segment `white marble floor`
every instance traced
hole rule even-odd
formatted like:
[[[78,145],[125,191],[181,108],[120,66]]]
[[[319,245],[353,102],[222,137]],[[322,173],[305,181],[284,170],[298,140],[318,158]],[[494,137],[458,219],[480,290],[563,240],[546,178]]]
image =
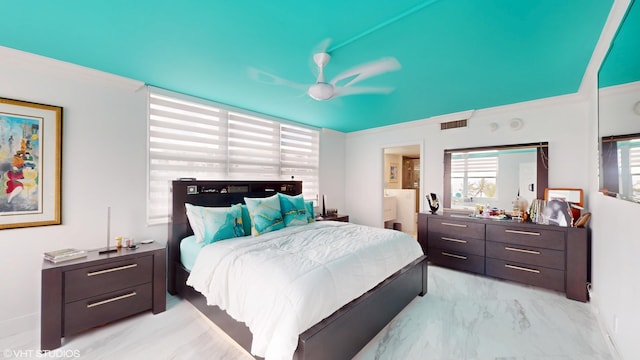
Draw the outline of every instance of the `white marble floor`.
[[[429,292],[425,297],[417,298],[382,331],[355,358],[361,360],[382,359],[430,359],[441,360],[476,359],[578,360],[615,359],[610,353],[589,305],[569,300],[560,294],[436,267],[429,267]],[[77,335],[65,340],[63,347],[46,358],[116,359],[253,359],[235,344],[188,303],[169,296],[167,312],[157,315],[146,313]],[[38,328],[0,339],[0,358],[44,358],[35,352],[39,343]]]

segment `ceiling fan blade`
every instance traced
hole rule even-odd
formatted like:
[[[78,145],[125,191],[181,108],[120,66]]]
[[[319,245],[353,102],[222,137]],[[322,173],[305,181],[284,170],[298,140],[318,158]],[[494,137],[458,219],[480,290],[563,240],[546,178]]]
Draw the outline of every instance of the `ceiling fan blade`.
[[[346,83],[339,86],[348,86],[353,85],[360,81],[380,74],[392,71],[396,71],[401,68],[401,64],[393,57],[389,57],[363,64],[350,69],[336,76],[330,83],[335,86],[338,81],[354,77]]]
[[[394,88],[390,87],[373,87],[351,86],[345,87],[339,87],[335,88],[334,93],[334,97],[343,96],[365,94],[388,94],[394,91]]]
[[[290,81],[269,73],[262,70],[251,67],[249,67],[247,71],[249,77],[253,80],[264,84],[271,85],[279,85],[304,90],[306,91],[310,85],[302,84]]]

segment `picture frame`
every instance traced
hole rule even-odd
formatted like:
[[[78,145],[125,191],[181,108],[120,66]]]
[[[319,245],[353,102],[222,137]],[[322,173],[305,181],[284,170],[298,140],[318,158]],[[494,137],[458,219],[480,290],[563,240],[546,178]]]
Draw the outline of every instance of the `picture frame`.
[[[63,107],[48,105],[0,97],[0,229],[20,228],[61,224],[61,175],[62,153],[62,129]]]
[[[391,183],[396,183],[398,182],[399,172],[399,167],[398,163],[394,162],[391,162],[389,166],[389,173],[388,182]]]
[[[555,199],[547,201],[545,206],[540,214],[538,224],[554,225],[564,227],[571,227],[573,223],[573,216],[571,210],[570,204],[564,200]]]

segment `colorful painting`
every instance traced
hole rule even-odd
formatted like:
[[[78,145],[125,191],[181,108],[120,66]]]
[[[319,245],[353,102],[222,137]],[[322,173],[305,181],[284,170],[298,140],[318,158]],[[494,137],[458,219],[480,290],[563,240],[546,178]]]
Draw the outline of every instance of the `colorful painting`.
[[[60,224],[61,153],[62,111],[61,107],[0,98],[0,229]]]
[[[0,112],[0,171],[2,175],[2,181],[0,185],[0,215],[42,212],[41,204],[42,202],[41,189],[38,185],[40,169],[41,150],[39,138],[42,125],[42,119],[17,116]]]

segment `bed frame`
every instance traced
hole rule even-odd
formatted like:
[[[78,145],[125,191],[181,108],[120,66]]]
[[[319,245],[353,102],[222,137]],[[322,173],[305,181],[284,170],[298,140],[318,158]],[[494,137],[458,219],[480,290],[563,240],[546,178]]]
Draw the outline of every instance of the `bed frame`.
[[[422,256],[392,275],[363,295],[347,304],[300,335],[294,359],[304,360],[327,359],[351,359],[408,304],[417,296],[423,296],[427,291],[427,265],[426,256]],[[244,202],[244,197],[267,197],[279,192],[291,195],[296,195],[302,193],[302,183],[298,181],[211,181],[177,180],[172,183],[173,200],[172,205],[172,221],[169,228],[168,255],[168,291],[173,295],[178,294],[190,302],[203,314],[226,333],[250,354],[252,335],[246,325],[235,320],[217,306],[208,306],[204,296],[185,283],[190,272],[183,267],[180,261],[180,241],[193,233],[188,223],[184,202],[202,206],[218,206],[222,207]]]

